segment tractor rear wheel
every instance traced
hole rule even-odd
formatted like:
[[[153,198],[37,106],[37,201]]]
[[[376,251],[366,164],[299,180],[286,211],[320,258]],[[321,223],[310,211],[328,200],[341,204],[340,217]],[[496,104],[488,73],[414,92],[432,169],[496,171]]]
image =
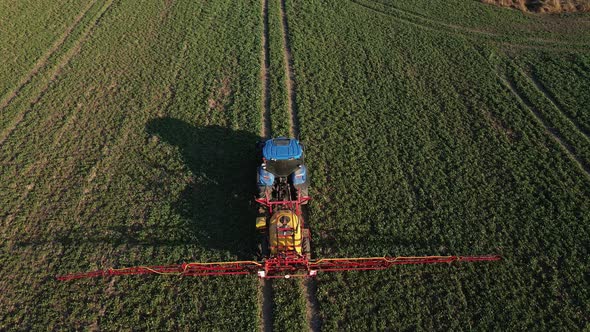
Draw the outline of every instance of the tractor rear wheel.
[[[305,257],[309,260],[311,259],[311,243],[310,245],[311,239],[309,229],[305,228],[304,230],[303,228],[302,248],[302,252]]]
[[[259,239],[257,248],[258,250],[257,254],[260,260],[269,257],[269,248],[267,234],[265,233],[261,233],[263,234],[259,234]]]

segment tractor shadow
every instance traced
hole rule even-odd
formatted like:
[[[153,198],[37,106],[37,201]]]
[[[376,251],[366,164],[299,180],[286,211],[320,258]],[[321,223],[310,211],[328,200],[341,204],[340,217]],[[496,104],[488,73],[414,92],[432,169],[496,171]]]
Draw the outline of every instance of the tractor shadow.
[[[181,222],[172,226],[168,230],[169,243],[188,245],[192,244],[208,249],[225,251],[235,255],[240,259],[249,259],[255,255],[256,249],[255,210],[253,206],[253,198],[255,193],[256,143],[260,137],[250,132],[215,126],[197,127],[181,120],[170,118],[159,118],[150,121],[146,127],[147,133],[158,137],[161,142],[176,147],[182,155],[183,161],[195,179],[182,191],[179,199],[172,204],[173,213],[180,216]]]
[[[255,228],[256,209],[253,201],[256,191],[255,178],[257,162],[256,144],[260,137],[249,132],[216,126],[198,127],[175,118],[158,118],[147,122],[145,130],[152,138],[157,137],[158,143],[174,147],[180,154],[184,167],[190,171],[190,180],[184,170],[178,175],[178,164],[171,172],[169,164],[176,164],[179,160],[171,160],[156,151],[151,155],[141,156],[149,170],[146,175],[136,180],[151,193],[152,201],[146,203],[149,207],[148,215],[134,219],[114,220],[107,226],[90,228],[80,227],[48,239],[34,239],[19,241],[13,244],[18,247],[37,246],[52,243],[74,248],[84,244],[135,245],[150,247],[182,247],[196,257],[185,257],[186,260],[197,259],[203,254],[226,258],[231,255],[239,259],[253,259],[257,253],[257,232]]]

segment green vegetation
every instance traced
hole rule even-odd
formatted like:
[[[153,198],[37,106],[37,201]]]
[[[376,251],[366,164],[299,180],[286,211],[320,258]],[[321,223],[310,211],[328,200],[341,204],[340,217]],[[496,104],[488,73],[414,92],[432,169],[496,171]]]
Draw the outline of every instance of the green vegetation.
[[[532,76],[527,77],[522,70],[514,66],[510,66],[509,80],[512,82],[515,93],[522,96],[525,107],[536,113],[540,120],[555,137],[561,140],[561,144],[575,156],[579,159],[580,165],[590,171],[590,139],[577,127],[575,122],[568,118],[560,109],[557,104],[553,103],[551,97],[543,92],[543,90],[535,86]]]
[[[505,83],[505,76],[514,81],[519,93],[538,109],[583,159],[588,143],[524,74],[524,59],[537,59],[535,68],[544,66],[541,59],[562,57],[566,46],[538,40],[527,41],[528,35],[488,36],[444,26],[440,16],[462,15],[468,12],[450,7],[427,10],[419,18],[384,7],[426,8],[432,1],[358,1],[290,1],[288,13],[294,60],[297,71],[297,94],[302,137],[307,145],[307,161],[313,172],[314,201],[311,206],[315,256],[350,256],[501,253],[506,259],[500,263],[453,266],[427,266],[401,267],[389,271],[320,276],[317,286],[323,325],[327,330],[439,329],[446,330],[581,329],[590,323],[584,312],[588,312],[587,239],[590,232],[589,178],[552,134],[518,98]],[[487,18],[503,17],[489,25],[499,25],[497,33],[501,35],[502,23],[514,16],[513,27],[538,19],[501,9],[486,6]],[[586,93],[577,89],[587,83],[587,77],[579,76],[580,83],[569,87],[571,95]],[[588,43],[590,34],[578,30],[579,44]],[[455,1],[466,6],[485,6],[475,2]],[[526,43],[526,47],[515,47],[513,42]],[[383,10],[377,12],[358,3]],[[572,46],[572,56],[580,48]]]
[[[4,101],[5,97],[9,94],[11,88],[15,87],[24,74],[33,71],[38,60],[49,56],[53,49],[52,44],[57,43],[71,34],[77,25],[78,21],[92,13],[86,11],[94,1],[69,1],[65,0],[45,1],[24,0],[16,3],[5,1],[0,2],[0,53],[3,59],[0,65],[0,101]],[[33,23],[31,17],[35,18]]]
[[[565,115],[571,118],[576,124],[580,126],[585,133],[590,133],[590,115],[587,111],[590,107],[590,95],[584,92],[590,91],[590,54],[574,54],[567,58],[552,56],[549,54],[543,54],[537,57],[530,57],[523,61],[532,68],[532,76],[536,77],[546,91],[549,97],[555,100],[556,105],[562,109]],[[561,84],[566,81],[568,84]]]
[[[506,49],[512,49],[516,52],[523,49],[543,49],[567,51],[575,49],[590,50],[588,43],[584,43],[590,24],[582,15],[548,16],[523,14],[517,11],[502,9],[472,1],[456,0],[434,3],[427,1],[355,0],[348,0],[357,8],[363,8],[380,16],[389,16],[398,23],[424,30],[449,33],[475,41],[479,44],[486,40],[493,41],[504,45]]]
[[[282,23],[280,11],[280,0],[268,0],[268,11],[269,29],[268,33],[270,70],[269,74],[270,80],[270,94],[271,98],[270,103],[271,115],[272,135],[276,137],[281,136],[289,136],[289,116],[287,102],[286,78],[284,52],[283,49]]]
[[[14,46],[5,50],[5,54],[14,54],[14,58],[7,56],[18,62],[22,56],[23,64],[13,64],[9,59],[2,68],[9,78],[3,82],[11,85],[6,85],[0,103],[0,109],[4,115],[0,121],[0,125],[3,131],[0,135],[0,142],[4,142],[6,138],[22,120],[23,116],[34,106],[45,93],[71,60],[79,51],[80,46],[96,26],[101,17],[111,2],[92,1],[85,5],[71,22],[67,23],[65,30],[51,45],[39,44],[49,48],[42,51],[36,49],[40,45],[33,42],[29,44],[27,37],[29,31],[24,32],[24,36],[14,37],[20,42],[35,46],[19,48]],[[29,58],[26,52],[35,52],[36,58]],[[19,73],[10,72],[19,69]],[[53,23],[45,22],[49,26]],[[20,29],[15,26],[16,32]],[[54,17],[59,13],[53,13]],[[41,31],[38,35],[44,35]],[[52,16],[48,20],[53,20]]]
[[[588,247],[590,232],[590,97],[590,24],[583,14],[552,16],[529,15],[468,0],[431,1],[427,0],[294,0],[285,2],[295,82],[297,118],[312,179],[312,201],[309,207],[314,257],[352,257],[393,255],[502,254],[503,262],[444,266],[405,266],[386,271],[320,275],[316,286],[321,324],[325,330],[580,330],[589,327],[590,297]],[[260,328],[260,284],[254,276],[218,278],[125,277],[60,283],[53,276],[69,272],[127,266],[255,258],[254,210],[251,204],[256,163],[254,149],[262,124],[261,40],[264,29],[260,0],[194,2],[178,0],[124,2],[117,0],[0,2],[0,78],[0,226],[0,329],[47,330],[78,329],[228,330],[247,331]],[[290,124],[281,2],[268,0],[267,32],[272,135],[288,135]],[[304,330],[308,323],[304,288],[298,280],[273,280],[272,324],[276,330]]]
[[[273,312],[272,316],[273,320],[273,329],[277,331],[303,331],[307,329],[305,302],[300,280],[279,280],[273,281]]]
[[[258,326],[257,283],[256,277],[234,278],[173,278],[141,277],[101,279],[59,284],[53,276],[67,272],[144,264],[166,264],[186,261],[231,260],[254,257],[253,215],[250,206],[254,149],[260,125],[259,53],[243,51],[259,49],[261,25],[258,1],[217,1],[213,3],[178,1],[98,1],[74,41],[60,49],[57,64],[68,58],[58,76],[37,76],[11,105],[15,110],[2,114],[3,133],[18,113],[24,115],[2,144],[0,178],[4,189],[0,191],[2,230],[1,273],[0,329],[83,329],[97,327],[104,329],[151,329],[254,330]],[[80,49],[69,53],[75,43]]]

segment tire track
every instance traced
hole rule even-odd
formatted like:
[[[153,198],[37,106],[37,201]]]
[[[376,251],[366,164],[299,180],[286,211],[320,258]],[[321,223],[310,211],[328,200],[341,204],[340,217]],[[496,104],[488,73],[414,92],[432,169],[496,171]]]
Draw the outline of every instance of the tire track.
[[[18,82],[16,88],[4,96],[0,102],[0,112],[4,111],[5,108],[9,106],[12,102],[19,94],[25,86],[29,84],[42,68],[46,67],[49,60],[64,44],[71,34],[74,29],[79,25],[81,21],[92,7],[96,4],[97,0],[92,0],[75,18],[73,23],[69,26],[55,43],[39,59],[30,72]]]
[[[317,283],[316,279],[309,278],[303,280],[302,287],[304,288],[304,292],[306,299],[306,319],[309,326],[309,330],[314,332],[321,331],[321,321],[319,313],[319,302],[316,297],[317,291]]]
[[[506,46],[527,49],[545,50],[550,51],[570,52],[589,49],[587,44],[578,44],[560,41],[534,38],[522,40],[525,42],[543,44],[541,45],[534,45],[509,42],[501,40],[507,36],[499,34],[446,23],[435,20],[397,8],[398,7],[383,4],[379,2],[369,0],[365,1],[373,5],[369,5],[359,0],[347,0],[366,9],[391,18],[398,21],[405,23],[427,30],[435,32],[442,32],[454,35],[460,35],[469,38],[474,38],[477,36],[489,39],[495,43]],[[398,13],[398,16],[387,10],[377,8],[372,6],[381,6]],[[406,18],[399,16],[404,14]]]
[[[300,133],[299,128],[298,114],[296,104],[295,76],[293,69],[293,62],[289,39],[289,29],[286,14],[286,7],[285,0],[280,0],[280,12],[282,23],[282,31],[283,47],[286,82],[285,80],[287,95],[287,106],[290,119],[290,136],[299,138]]]
[[[63,136],[66,132],[71,132],[67,129],[75,122],[79,109],[79,107],[71,113],[56,134],[51,144],[51,147],[46,151],[52,151],[55,146],[62,142]],[[67,57],[60,62],[62,66],[57,68],[52,77],[54,80],[47,82],[41,94],[34,98],[35,104],[42,97],[39,97],[48,90],[51,84],[57,77],[58,72],[69,63],[71,59],[79,50],[83,41],[80,39],[75,47],[68,52],[69,55],[71,52],[71,57]],[[34,174],[31,178],[38,179],[40,175],[49,163],[49,158],[47,154],[42,158],[32,164],[23,171],[23,176],[27,177],[33,170]],[[21,211],[27,198],[35,186],[35,182],[26,186],[24,191],[20,196],[14,208],[13,213],[9,214],[6,220],[6,224],[11,223],[16,215]],[[115,0],[109,0],[95,18],[94,23],[86,29],[88,33],[83,37],[86,38],[96,25],[99,20],[110,7]],[[34,107],[33,103],[30,108],[25,112],[22,112],[21,119],[15,124],[9,134],[1,137],[0,138],[0,147],[5,141],[9,135],[24,118],[25,114]]]
[[[581,170],[585,172],[587,177],[590,178],[590,166],[586,164],[583,160],[577,157],[573,149],[560,135],[557,130],[553,129],[544,117],[527,98],[519,93],[515,84],[508,78],[498,75],[498,77],[502,83],[511,93],[517,100],[520,105],[527,109],[537,122],[539,124],[543,126],[557,144],[563,149],[566,154]]]
[[[522,73],[533,85],[549,102],[549,103],[563,115],[571,125],[577,129],[582,135],[586,137],[587,140],[590,140],[590,135],[584,128],[580,127],[578,123],[572,119],[570,115],[560,106],[561,104],[553,97],[551,93],[549,93],[545,87],[537,78],[534,74]]]
[[[262,92],[261,103],[261,121],[260,136],[264,139],[270,138],[272,134],[270,100],[270,82],[269,71],[270,67],[269,44],[269,35],[268,0],[261,0],[261,16],[262,20],[261,43],[261,52],[260,75]],[[263,332],[271,332],[273,325],[273,302],[272,281],[265,279],[259,279],[258,296],[259,319],[260,323],[259,330]]]
[[[287,96],[287,106],[290,119],[290,136],[299,138],[300,134],[300,130],[296,100],[295,75],[293,68],[293,59],[290,45],[289,32],[289,26],[286,13],[286,0],[278,0],[280,3],[280,12],[282,24],[282,35],[284,60]],[[310,331],[319,331],[321,324],[319,312],[319,303],[316,296],[317,290],[317,285],[315,280],[304,280],[300,285],[303,289],[305,295],[306,309],[306,318],[308,325]]]
[[[261,127],[260,136],[263,138],[270,138],[271,132],[270,101],[269,70],[270,66],[269,53],[269,45],[268,38],[269,34],[268,13],[268,0],[261,0],[261,12],[263,24],[261,43],[262,44],[261,53],[261,61],[260,78],[262,83],[261,114]]]
[[[115,0],[107,0],[94,18],[90,25],[86,28],[80,37],[66,53],[59,63],[56,64],[52,73],[39,92],[39,93],[30,100],[28,107],[22,109],[15,117],[8,127],[4,129],[0,137],[0,146],[2,146],[6,140],[14,131],[23,120],[28,113],[33,110],[34,106],[40,101],[50,88],[57,80],[62,73],[66,66],[68,66],[73,58],[78,55],[83,45],[87,40],[98,24],[100,20],[111,7],[114,1]]]
[[[261,323],[260,330],[264,332],[271,332],[273,329],[272,315],[273,311],[273,301],[272,280],[268,279],[259,279],[259,294],[258,298],[260,311],[260,317]]]

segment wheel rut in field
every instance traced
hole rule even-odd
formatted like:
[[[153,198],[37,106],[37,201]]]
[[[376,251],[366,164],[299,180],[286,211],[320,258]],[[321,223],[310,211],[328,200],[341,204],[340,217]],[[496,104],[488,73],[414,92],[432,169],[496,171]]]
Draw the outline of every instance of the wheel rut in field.
[[[286,80],[285,80],[287,95],[287,106],[290,119],[290,136],[299,138],[300,134],[300,130],[296,100],[296,83],[290,41],[289,26],[286,11],[286,0],[276,0],[280,2],[280,14],[282,31],[281,31],[283,46],[285,73]],[[319,304],[316,296],[317,290],[317,286],[315,280],[304,280],[301,284],[306,302],[306,318],[308,325],[310,331],[319,331],[321,323],[319,313]]]
[[[269,34],[268,13],[268,0],[261,0],[261,5],[263,28],[261,42],[262,46],[261,53],[261,61],[260,78],[262,83],[261,114],[261,129],[260,136],[263,138],[270,138],[271,133],[270,108],[270,97],[269,70],[270,66],[269,51],[269,43],[268,39]]]
[[[259,305],[261,310],[260,315],[261,324],[260,329],[263,332],[271,332],[273,329],[272,317],[273,309],[273,299],[272,280],[268,279],[260,279],[259,294]]]
[[[271,115],[271,103],[269,70],[270,72],[269,19],[268,1],[279,1],[281,26],[282,48],[284,60],[285,82],[287,94],[287,106],[290,125],[290,136],[299,137],[300,132],[296,100],[295,77],[289,37],[289,29],[287,17],[285,0],[261,0],[263,22],[260,77],[262,85],[261,114],[262,119],[261,123],[260,134],[263,138],[272,138]],[[262,279],[260,283],[259,291],[260,327],[262,331],[272,331],[273,325],[273,298],[272,281]],[[315,280],[304,280],[301,284],[306,301],[306,316],[310,331],[320,331],[320,323],[318,311],[319,305],[316,296],[316,285]]]
[[[3,145],[6,140],[14,131],[17,127],[24,119],[28,112],[32,111],[34,107],[42,98],[63,72],[66,67],[76,55],[78,55],[83,45],[88,39],[104,15],[111,7],[115,0],[107,0],[95,16],[88,27],[84,30],[78,39],[74,42],[72,46],[52,69],[52,71],[48,78],[43,84],[39,92],[29,100],[29,104],[25,107],[22,108],[8,126],[4,129],[0,135],[0,146]],[[41,66],[31,78],[30,80],[21,87],[19,91],[23,89],[30,82],[43,66]],[[8,106],[15,98],[10,99],[12,100],[6,105]],[[59,46],[55,51],[59,50]],[[15,96],[18,96],[18,91]],[[0,111],[4,109],[1,107]],[[76,27],[74,26],[72,30]]]
[[[262,21],[260,77],[261,81],[261,121],[260,134],[261,138],[266,139],[270,138],[272,134],[271,132],[270,85],[269,71],[270,69],[269,44],[268,0],[261,0],[261,15]],[[260,323],[259,330],[263,332],[271,332],[273,324],[273,303],[272,280],[260,279],[259,283],[258,292],[259,319]]]
[[[309,325],[309,330],[314,332],[321,331],[321,320],[319,314],[319,302],[316,297],[317,291],[317,281],[311,278],[303,280],[302,286],[304,287],[304,292],[306,299],[306,318]]]
[[[42,68],[46,67],[50,58],[62,47],[73,31],[77,27],[88,12],[95,4],[98,0],[94,0],[89,2],[87,6],[75,17],[74,21],[57,40],[38,60],[31,70],[18,82],[16,87],[1,99],[0,104],[0,112],[2,112],[19,94],[25,86],[29,84]]]
[[[590,139],[590,133],[579,125],[568,113],[562,106],[545,87],[545,86],[542,82],[538,80],[534,73],[529,74],[527,73],[523,73],[524,76],[528,78],[538,91],[549,101],[551,105],[561,113],[567,120],[574,127],[584,136],[588,139]]]
[[[539,124],[541,124],[559,146],[563,149],[566,154],[580,169],[586,173],[586,176],[590,178],[590,165],[588,165],[580,158],[576,155],[574,150],[563,138],[557,130],[551,127],[549,123],[545,118],[528,99],[528,98],[520,93],[514,82],[513,82],[508,78],[498,75],[498,76],[502,82],[511,93],[524,108],[528,109]]]
[[[293,62],[289,37],[289,28],[286,13],[286,5],[285,0],[278,0],[280,3],[280,12],[282,24],[282,31],[284,60],[286,77],[287,105],[290,121],[290,135],[293,137],[299,137],[300,132],[299,129],[299,123],[296,102],[295,76],[293,69]]]
[[[391,4],[387,4],[372,0],[347,0],[357,5],[373,12],[392,18],[392,19],[424,29],[437,32],[441,32],[453,35],[459,35],[470,38],[478,37],[487,38],[496,43],[504,46],[528,49],[569,52],[580,49],[587,50],[589,45],[556,40],[537,38],[520,38],[520,42],[511,42],[502,40],[505,36],[501,34],[448,23],[432,19],[397,7]]]

